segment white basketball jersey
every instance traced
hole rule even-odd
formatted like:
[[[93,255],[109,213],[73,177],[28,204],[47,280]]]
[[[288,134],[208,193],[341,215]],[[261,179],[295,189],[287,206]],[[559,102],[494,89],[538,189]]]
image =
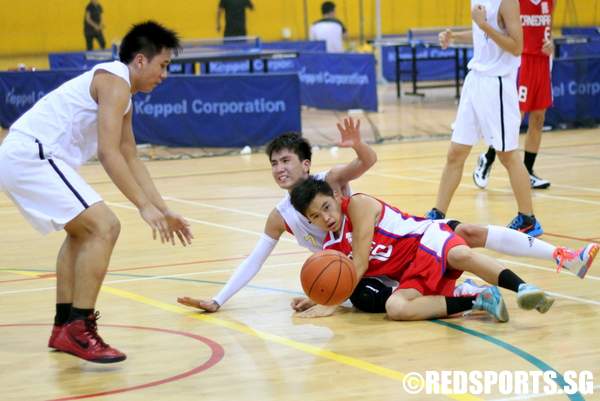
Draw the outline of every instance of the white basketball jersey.
[[[468,65],[468,68],[488,76],[505,76],[515,74],[520,64],[520,57],[512,55],[501,48],[479,28],[477,24],[472,22],[474,54]],[[502,33],[506,33],[505,29],[501,28],[498,23],[499,15],[499,10],[502,0],[471,0],[472,9],[476,5],[481,5],[485,6],[486,12],[486,20],[494,29]]]
[[[299,245],[315,252],[322,250],[326,232],[320,229],[314,225],[309,223],[305,216],[298,212],[291,203],[289,192],[284,199],[280,201],[276,207],[286,224],[291,233],[296,239]],[[311,176],[319,180],[325,180],[328,171],[324,172],[320,172]],[[350,196],[351,192],[348,185],[343,191],[345,196]]]
[[[119,61],[97,64],[93,69],[66,82],[40,99],[30,110],[25,113],[10,127],[10,131],[27,135],[35,138],[43,144],[44,150],[49,156],[61,159],[75,170],[97,153],[97,119],[98,105],[95,100],[91,97],[90,88],[94,73],[98,70],[105,70],[123,79],[130,85],[128,66]],[[124,115],[131,109],[131,99],[127,108]]]

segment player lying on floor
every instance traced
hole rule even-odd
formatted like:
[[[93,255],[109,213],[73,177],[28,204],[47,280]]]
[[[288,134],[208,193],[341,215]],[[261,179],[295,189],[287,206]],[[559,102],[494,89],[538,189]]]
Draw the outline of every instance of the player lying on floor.
[[[322,247],[339,251],[353,258],[358,278],[384,275],[399,282],[399,286],[385,302],[385,312],[392,320],[421,320],[445,317],[470,310],[483,310],[502,322],[508,321],[508,312],[497,286],[516,292],[518,306],[526,310],[536,309],[541,313],[547,312],[555,301],[537,287],[524,281],[509,269],[505,268],[494,259],[474,251],[466,245],[465,240],[456,234],[446,222],[431,220],[409,215],[368,195],[356,194],[351,197],[342,197],[334,193],[326,182],[310,178],[292,190],[291,199],[293,206],[313,224],[329,232]],[[474,274],[492,285],[475,296],[454,296],[456,280],[464,270]],[[599,248],[596,244],[590,244],[585,267],[586,271]],[[301,310],[310,306],[309,302],[292,306]]]

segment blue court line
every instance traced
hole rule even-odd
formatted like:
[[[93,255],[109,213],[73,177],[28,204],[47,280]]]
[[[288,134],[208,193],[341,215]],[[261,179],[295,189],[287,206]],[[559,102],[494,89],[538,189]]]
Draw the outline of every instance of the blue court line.
[[[452,323],[441,320],[435,319],[429,321],[435,324],[441,325],[481,339],[499,347],[509,352],[530,363],[543,372],[548,371],[554,371],[556,375],[555,381],[561,389],[567,386],[563,376],[559,372],[543,361],[531,354],[521,349],[490,335]],[[226,282],[175,277],[160,277],[159,280],[165,280],[191,282],[205,284],[222,285]],[[298,291],[252,285],[247,285],[246,287],[272,292],[285,293],[296,295],[304,295],[304,293]],[[112,273],[108,272],[107,275],[134,278],[151,278],[157,276],[120,273]],[[572,401],[586,401],[581,392],[573,394],[564,394]],[[46,272],[53,272],[49,270],[23,269],[18,269],[23,271]],[[14,270],[12,269],[0,269],[0,271],[5,270]]]

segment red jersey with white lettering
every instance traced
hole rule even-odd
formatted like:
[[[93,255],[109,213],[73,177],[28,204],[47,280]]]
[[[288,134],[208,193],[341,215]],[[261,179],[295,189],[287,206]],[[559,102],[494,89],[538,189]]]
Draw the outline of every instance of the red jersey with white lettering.
[[[549,40],[551,36],[553,0],[520,0],[520,15],[523,32],[523,54],[535,55],[549,57],[542,52],[542,47],[545,40]]]
[[[399,289],[414,288],[424,295],[438,295],[453,296],[455,281],[463,272],[450,268],[446,263],[448,251],[455,246],[465,245],[464,240],[455,234],[447,224],[407,214],[379,200],[381,204],[381,214],[374,231],[366,276],[378,276],[385,275],[399,282]],[[348,206],[352,198],[343,198],[342,203],[342,223],[339,235],[329,231],[325,238],[324,249],[333,249],[341,252],[352,258],[352,223],[348,215]]]

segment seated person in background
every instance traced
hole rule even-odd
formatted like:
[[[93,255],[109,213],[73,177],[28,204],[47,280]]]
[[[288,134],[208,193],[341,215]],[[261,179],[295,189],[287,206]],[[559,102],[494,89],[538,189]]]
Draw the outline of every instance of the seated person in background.
[[[344,52],[344,47],[343,40],[346,34],[346,29],[342,22],[335,17],[335,4],[330,1],[324,1],[321,6],[322,18],[314,23],[313,24],[310,29],[310,40],[322,40],[326,42],[326,50],[331,53],[340,52]]]

